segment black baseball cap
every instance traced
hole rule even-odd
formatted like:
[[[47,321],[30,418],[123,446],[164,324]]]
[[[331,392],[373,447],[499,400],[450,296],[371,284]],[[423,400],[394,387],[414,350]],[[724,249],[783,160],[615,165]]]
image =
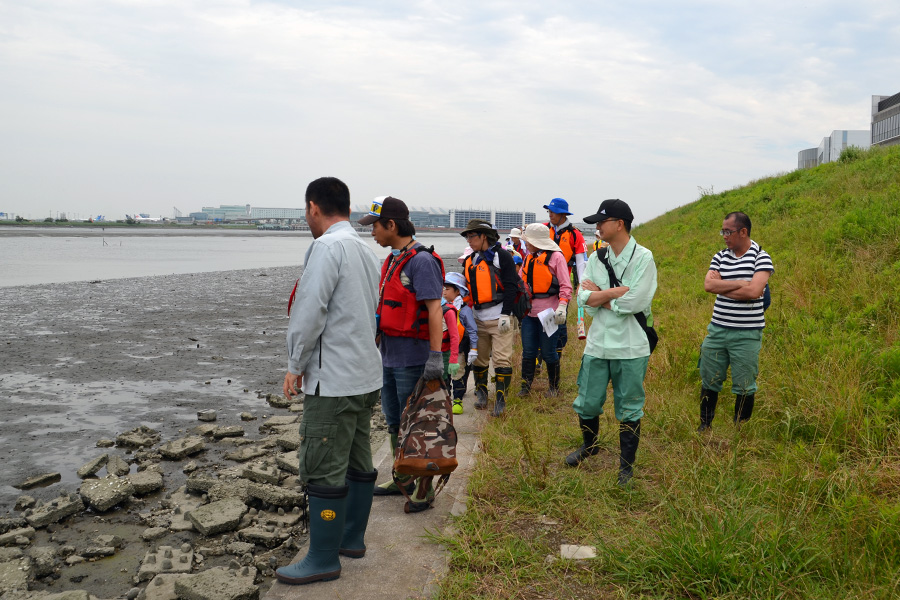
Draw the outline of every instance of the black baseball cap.
[[[634,218],[633,214],[628,204],[619,199],[608,199],[603,201],[598,209],[597,213],[583,218],[583,222],[591,224],[610,218],[619,219],[631,223]]]
[[[371,225],[380,218],[393,219],[409,219],[409,211],[406,205],[403,201],[391,196],[379,197],[374,199],[368,214],[357,221],[362,225]]]

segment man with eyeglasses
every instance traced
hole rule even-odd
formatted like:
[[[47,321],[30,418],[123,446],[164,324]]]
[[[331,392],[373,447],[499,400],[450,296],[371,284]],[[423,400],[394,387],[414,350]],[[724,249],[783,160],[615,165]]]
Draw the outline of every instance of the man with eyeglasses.
[[[588,334],[577,382],[578,394],[573,404],[583,436],[583,445],[566,457],[566,463],[573,468],[589,457],[598,454],[599,419],[607,398],[607,388],[612,382],[615,416],[619,423],[620,461],[617,485],[624,486],[631,480],[639,442],[645,397],[643,384],[651,352],[650,339],[638,319],[642,317],[650,328],[653,324],[651,305],[657,286],[657,272],[652,252],[636,242],[630,233],[633,215],[628,204],[618,199],[609,199],[602,202],[596,214],[584,218],[585,223],[596,223],[597,232],[608,245],[604,252],[594,252],[589,259],[577,296],[579,303],[593,319]]]
[[[712,319],[707,329],[708,333],[702,344],[699,367],[702,383],[700,398],[700,433],[711,429],[718,397],[730,365],[732,381],[731,391],[735,394],[734,423],[739,424],[751,418],[757,389],[758,359],[765,322],[764,295],[768,281],[775,268],[770,256],[751,237],[751,220],[744,212],[730,212],[724,219],[721,231],[726,247],[713,257],[704,284],[705,291],[716,295]]]

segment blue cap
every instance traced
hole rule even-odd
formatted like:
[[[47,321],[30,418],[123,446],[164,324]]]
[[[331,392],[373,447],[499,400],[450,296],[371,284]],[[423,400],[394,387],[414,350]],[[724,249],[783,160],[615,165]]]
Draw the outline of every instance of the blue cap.
[[[569,210],[568,204],[566,200],[561,198],[553,198],[548,205],[544,205],[543,208],[548,210],[554,213],[568,215],[574,214]]]
[[[514,253],[513,255],[513,259],[515,264],[520,264],[524,263],[522,258],[518,253]]]

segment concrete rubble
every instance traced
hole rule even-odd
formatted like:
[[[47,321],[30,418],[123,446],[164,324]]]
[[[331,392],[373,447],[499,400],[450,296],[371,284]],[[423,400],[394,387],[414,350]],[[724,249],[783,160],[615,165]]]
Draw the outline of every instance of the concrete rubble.
[[[145,426],[140,426],[128,432],[118,435],[116,439],[116,445],[126,447],[150,447],[159,442],[161,438],[161,434],[157,431]]]
[[[147,553],[142,562],[136,578],[140,581],[147,581],[162,573],[190,573],[193,565],[194,554],[190,544],[184,544],[180,547],[162,546]]]
[[[120,476],[120,477],[126,475],[130,472],[130,465],[118,455],[109,455],[109,459],[106,465],[107,473],[111,475]]]
[[[208,536],[236,529],[248,507],[240,500],[233,498],[229,498],[202,506],[188,513],[188,517],[198,531],[203,535]]]
[[[16,489],[29,490],[38,487],[42,487],[61,481],[61,473],[45,473],[30,478],[15,486]]]
[[[135,491],[133,484],[127,479],[110,475],[102,479],[85,481],[78,491],[91,507],[100,512],[104,512],[129,499]]]
[[[107,464],[109,458],[109,454],[104,454],[90,461],[77,470],[77,476],[83,479],[95,475],[101,468]]]
[[[79,496],[74,494],[60,496],[49,503],[37,505],[34,509],[28,511],[25,517],[27,521],[32,527],[37,528],[45,527],[50,524],[58,522],[72,515],[82,512],[85,508],[84,504]]]
[[[257,600],[259,596],[259,588],[254,584],[256,569],[245,567],[239,571],[220,568],[213,568],[198,574],[178,578],[175,582],[175,591],[178,597],[187,600]]]
[[[168,442],[159,448],[160,454],[165,458],[171,460],[181,460],[187,457],[198,453],[204,450],[205,446],[203,439],[200,437],[193,436]]]

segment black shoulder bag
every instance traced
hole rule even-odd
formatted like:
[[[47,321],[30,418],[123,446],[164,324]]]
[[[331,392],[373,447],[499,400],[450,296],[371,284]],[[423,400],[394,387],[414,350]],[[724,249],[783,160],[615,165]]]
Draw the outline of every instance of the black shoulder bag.
[[[654,328],[647,325],[646,315],[642,312],[633,313],[634,317],[647,336],[651,354],[652,354],[656,347],[659,339],[658,335]],[[607,271],[610,282],[610,287],[618,287],[621,285],[613,269],[608,261],[608,247],[603,247],[597,251],[599,260],[603,263]]]

